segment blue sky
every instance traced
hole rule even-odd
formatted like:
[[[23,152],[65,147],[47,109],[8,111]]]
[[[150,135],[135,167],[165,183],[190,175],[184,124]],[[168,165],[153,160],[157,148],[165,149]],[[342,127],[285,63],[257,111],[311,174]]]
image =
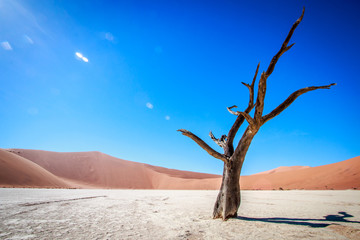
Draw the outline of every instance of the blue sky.
[[[296,45],[281,57],[274,72],[268,80],[268,90],[265,103],[265,112],[269,112],[296,90],[308,86],[338,83],[330,90],[319,90],[303,95],[280,115],[264,125],[252,142],[242,172],[246,175],[282,166],[304,165],[315,166],[337,162],[360,155],[360,136],[359,52],[360,22],[358,1],[127,1],[96,1],[0,0],[0,147],[38,149],[54,151],[100,151],[123,159],[178,169],[221,174],[223,162],[210,156],[190,139],[175,130],[182,128],[192,131],[217,150],[222,151],[208,136],[210,130],[218,137],[227,133],[235,119],[225,108],[236,104],[241,110],[247,107],[248,91],[240,82],[251,82],[257,63],[261,62],[260,71],[265,70],[274,54],[278,51],[292,24],[301,15],[302,6],[306,7],[305,16],[292,38]],[[244,130],[245,125],[240,129],[236,143]]]

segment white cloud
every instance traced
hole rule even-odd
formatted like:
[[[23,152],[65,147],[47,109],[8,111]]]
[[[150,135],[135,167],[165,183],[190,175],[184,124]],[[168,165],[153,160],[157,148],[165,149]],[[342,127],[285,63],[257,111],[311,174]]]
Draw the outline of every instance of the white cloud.
[[[1,5],[0,8],[0,13],[1,15],[5,14],[9,16],[12,16],[12,22],[7,24],[16,28],[17,28],[17,31],[24,32],[37,30],[44,34],[44,35],[49,36],[45,30],[41,27],[38,21],[40,15],[38,14],[37,16],[30,10],[23,6],[23,1],[17,1],[15,0],[11,1],[2,1],[0,0]],[[28,5],[30,4],[25,4]]]
[[[147,108],[152,109],[153,109],[154,106],[152,106],[154,105],[149,102],[147,102],[146,105]]]
[[[9,42],[5,41],[4,41],[0,43],[2,44],[0,45],[4,48],[3,49],[10,51],[8,50],[12,50],[12,48]]]
[[[170,120],[170,116],[165,116],[166,121],[167,120]]]
[[[81,53],[77,52],[75,54],[78,58],[82,58],[83,56]]]
[[[25,40],[29,43],[32,44],[34,44],[34,42],[28,35],[24,35]]]
[[[82,53],[78,52],[76,52],[75,55],[78,60],[81,60],[85,62],[89,62],[88,58],[84,57]]]
[[[105,34],[105,39],[107,39],[107,40],[112,42],[113,40],[114,42],[114,35],[113,37],[112,33],[108,32],[106,33]]]

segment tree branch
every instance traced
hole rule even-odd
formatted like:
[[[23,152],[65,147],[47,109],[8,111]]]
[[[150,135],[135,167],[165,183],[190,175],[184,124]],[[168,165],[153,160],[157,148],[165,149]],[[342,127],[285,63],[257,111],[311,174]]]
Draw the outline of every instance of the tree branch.
[[[235,104],[234,106],[228,107],[227,108],[228,111],[232,114],[238,116],[240,116],[238,113],[230,109],[234,108],[238,108],[237,107]]]
[[[245,112],[236,111],[236,112],[231,110],[231,107],[229,107],[227,108],[230,113],[234,115],[241,116],[246,119],[246,120],[250,125],[254,125],[255,123],[254,119],[247,113]]]
[[[289,46],[287,46],[295,30],[302,20],[305,12],[305,7],[304,7],[301,15],[296,21],[291,28],[279,51],[278,52],[272,59],[270,63],[266,72],[266,75],[269,76],[273,71],[277,62],[281,55],[290,49],[294,44],[292,44]]]
[[[282,103],[271,112],[268,114],[262,117],[262,124],[275,117],[278,115],[295,101],[296,98],[305,93],[311,91],[319,89],[330,89],[331,86],[336,85],[336,83],[333,83],[328,85],[322,86],[314,86],[303,88],[294,92]]]
[[[237,119],[236,120],[233,125],[229,131],[227,139],[228,139],[227,143],[228,147],[232,149],[231,151],[233,151],[233,141],[236,135],[238,130],[243,123],[245,119],[242,115],[238,115]],[[248,106],[245,110],[244,112],[248,113],[252,112],[251,111],[254,107],[254,87],[258,72],[260,66],[260,62],[259,62],[256,69],[251,85],[242,82],[249,90],[249,102]],[[236,105],[233,106],[228,108],[228,110],[237,107]],[[233,112],[228,111],[231,113]]]
[[[267,76],[265,72],[264,71],[261,75],[258,85],[258,91],[257,98],[255,106],[255,112],[254,117],[255,121],[258,121],[260,119],[261,119],[264,107],[264,102],[266,91],[266,81],[268,76]]]
[[[225,147],[227,142],[227,138],[226,135],[222,135],[220,139],[215,138],[215,137],[211,131],[210,131],[209,135],[212,140],[218,145],[222,148],[224,148]]]
[[[254,75],[253,80],[250,86],[249,84],[242,82],[243,86],[244,84],[249,90],[249,101],[247,109],[243,112],[247,112],[248,113],[253,109],[254,105],[254,87],[255,81],[257,77],[258,72],[260,64],[261,63],[258,63],[257,68]]]
[[[289,32],[280,49],[277,53],[272,59],[266,71],[262,73],[259,83],[258,88],[258,93],[256,102],[255,106],[255,114],[254,118],[256,122],[260,123],[261,120],[264,107],[264,101],[266,93],[266,83],[267,79],[272,73],[278,60],[281,56],[284,53],[289,50],[293,45],[294,47],[294,43],[289,46],[288,45],[289,42],[295,30],[302,20],[304,15],[305,9],[304,7],[301,15],[292,26]]]
[[[247,113],[245,112],[237,112],[237,114],[242,115],[250,125],[254,125],[255,123],[254,119]]]
[[[212,156],[216,158],[221,160],[226,163],[228,160],[228,158],[224,155],[219,153],[213,149],[201,139],[194,134],[187,130],[183,129],[180,129],[176,131],[178,131],[182,133],[184,135],[190,138],[194,141],[202,148],[208,153]]]

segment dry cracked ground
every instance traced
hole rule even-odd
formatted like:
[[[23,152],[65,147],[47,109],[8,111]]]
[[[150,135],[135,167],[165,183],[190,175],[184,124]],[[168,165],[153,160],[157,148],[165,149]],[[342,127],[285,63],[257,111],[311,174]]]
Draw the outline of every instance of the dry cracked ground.
[[[225,221],[211,218],[212,208],[218,191],[120,190],[40,189],[16,189],[6,188],[0,190],[0,239],[360,239],[360,191],[349,190],[345,191],[242,191],[242,201],[238,218]]]

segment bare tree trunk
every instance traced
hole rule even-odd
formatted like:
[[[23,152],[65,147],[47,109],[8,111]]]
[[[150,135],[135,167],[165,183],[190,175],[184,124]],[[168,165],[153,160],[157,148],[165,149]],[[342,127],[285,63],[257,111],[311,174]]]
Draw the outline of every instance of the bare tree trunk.
[[[213,214],[213,218],[221,218],[226,221],[229,218],[237,217],[237,212],[241,202],[240,187],[240,175],[243,163],[247,152],[253,138],[259,130],[249,126],[246,130],[240,142],[239,150],[234,152],[233,156],[228,161],[224,163],[223,177],[221,186],[214,208]]]
[[[240,193],[240,185],[239,181],[240,175],[240,169],[239,162],[235,161],[230,161],[232,162],[224,163],[224,166],[222,182],[220,190],[215,204],[213,214],[213,218],[221,218],[225,220],[232,217],[237,217],[237,212],[240,205],[241,200]]]

